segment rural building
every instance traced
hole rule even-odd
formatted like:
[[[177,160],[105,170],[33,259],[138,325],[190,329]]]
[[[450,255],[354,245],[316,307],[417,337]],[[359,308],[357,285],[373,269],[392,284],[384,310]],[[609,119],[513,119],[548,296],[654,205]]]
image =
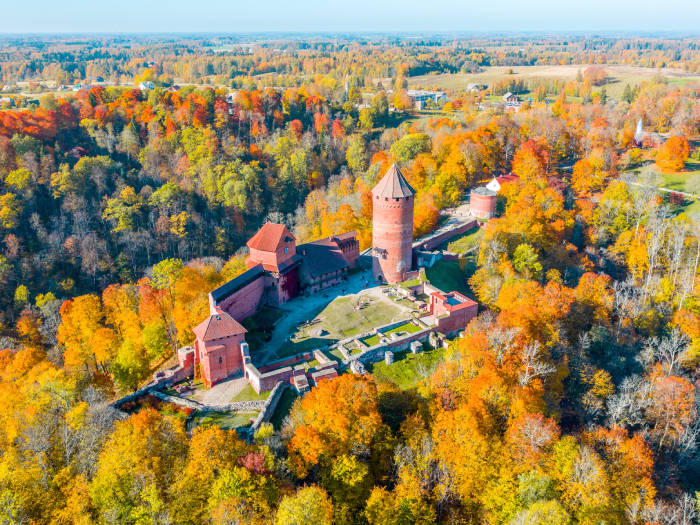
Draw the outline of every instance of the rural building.
[[[478,303],[470,299],[457,291],[453,291],[448,293],[432,292],[430,296],[430,314],[435,318],[437,326],[437,331],[446,335],[452,334],[464,329],[473,318],[476,317],[478,310]]]
[[[514,94],[510,92],[507,93],[502,96],[503,102],[504,102],[508,105],[515,105],[519,104],[519,100],[517,96]]]
[[[214,385],[232,374],[241,371],[243,366],[240,344],[245,341],[246,329],[228,314],[224,312],[216,312],[193,329],[196,337],[194,345],[194,366],[199,365],[202,379],[207,386]]]
[[[499,193],[503,185],[508,182],[515,182],[519,180],[518,176],[511,173],[497,177],[495,177],[485,186],[487,189],[496,193]]]
[[[446,93],[439,91],[434,91],[414,90],[410,89],[406,91],[407,96],[411,99],[415,107],[419,109],[422,109],[427,101],[431,101],[437,105],[443,104],[447,102],[447,98]]]

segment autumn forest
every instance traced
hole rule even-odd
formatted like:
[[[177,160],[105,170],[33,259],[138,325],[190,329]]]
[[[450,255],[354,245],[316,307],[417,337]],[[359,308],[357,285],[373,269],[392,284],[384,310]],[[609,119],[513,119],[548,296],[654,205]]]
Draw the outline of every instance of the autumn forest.
[[[0,36],[0,524],[482,524],[696,524],[700,518],[700,39],[676,37],[548,36],[394,37],[134,36]],[[372,245],[372,188],[394,162],[415,190],[414,238],[431,233],[468,200],[470,190],[512,172],[498,192],[496,217],[480,223],[452,277],[479,306],[479,315],[408,382],[377,373],[344,373],[289,401],[286,411],[246,440],[236,429],[214,424],[190,425],[188,414],[163,402],[117,410],[112,402],[146,385],[156,371],[175,363],[177,349],[193,342],[192,329],[209,313],[208,292],[245,271],[246,241],[267,221],[286,224],[300,243],[355,230],[363,252]],[[416,90],[442,94],[418,104]]]

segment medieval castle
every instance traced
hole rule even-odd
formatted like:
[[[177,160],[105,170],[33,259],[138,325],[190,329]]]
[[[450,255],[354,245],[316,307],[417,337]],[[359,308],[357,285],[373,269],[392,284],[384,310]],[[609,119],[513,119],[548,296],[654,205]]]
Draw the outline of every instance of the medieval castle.
[[[180,349],[178,355],[180,365],[176,371],[170,371],[171,381],[175,382],[182,374],[191,375],[197,366],[204,384],[209,387],[233,375],[244,373],[256,391],[267,390],[280,380],[294,379],[290,366],[269,371],[253,366],[245,338],[246,330],[239,322],[266,306],[280,306],[303,292],[315,293],[340,283],[360,256],[356,231],[340,234],[296,246],[296,238],[285,225],[268,222],[248,241],[249,255],[246,261],[247,271],[209,293],[210,316],[194,328],[195,340],[193,346]],[[392,284],[405,281],[413,265],[413,216],[415,192],[396,166],[392,165],[372,191],[373,205],[372,273],[376,282]],[[429,311],[435,320],[435,330],[444,334],[462,330],[476,314],[477,304],[458,292],[445,293],[432,287]],[[336,376],[335,366],[321,367],[317,372],[324,378]]]

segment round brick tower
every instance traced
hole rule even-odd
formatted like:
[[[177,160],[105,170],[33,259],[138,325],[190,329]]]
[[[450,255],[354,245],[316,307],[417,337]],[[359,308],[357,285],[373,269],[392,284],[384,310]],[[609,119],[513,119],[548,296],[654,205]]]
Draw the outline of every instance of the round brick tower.
[[[372,191],[373,207],[373,273],[376,280],[383,282],[394,283],[403,281],[407,272],[411,270],[412,262],[414,191],[396,166],[392,165],[384,176]]]

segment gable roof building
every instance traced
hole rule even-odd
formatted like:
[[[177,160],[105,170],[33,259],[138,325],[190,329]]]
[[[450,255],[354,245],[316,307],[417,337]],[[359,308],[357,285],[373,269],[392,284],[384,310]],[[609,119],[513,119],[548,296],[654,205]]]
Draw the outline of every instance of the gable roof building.
[[[247,331],[242,325],[235,320],[227,312],[218,312],[211,315],[193,329],[194,333],[201,341],[206,342],[223,339],[237,335],[245,334]]]
[[[263,225],[253,237],[247,242],[247,246],[251,249],[268,252],[275,252],[281,244],[290,242],[296,240],[286,226],[282,224],[268,222]]]

